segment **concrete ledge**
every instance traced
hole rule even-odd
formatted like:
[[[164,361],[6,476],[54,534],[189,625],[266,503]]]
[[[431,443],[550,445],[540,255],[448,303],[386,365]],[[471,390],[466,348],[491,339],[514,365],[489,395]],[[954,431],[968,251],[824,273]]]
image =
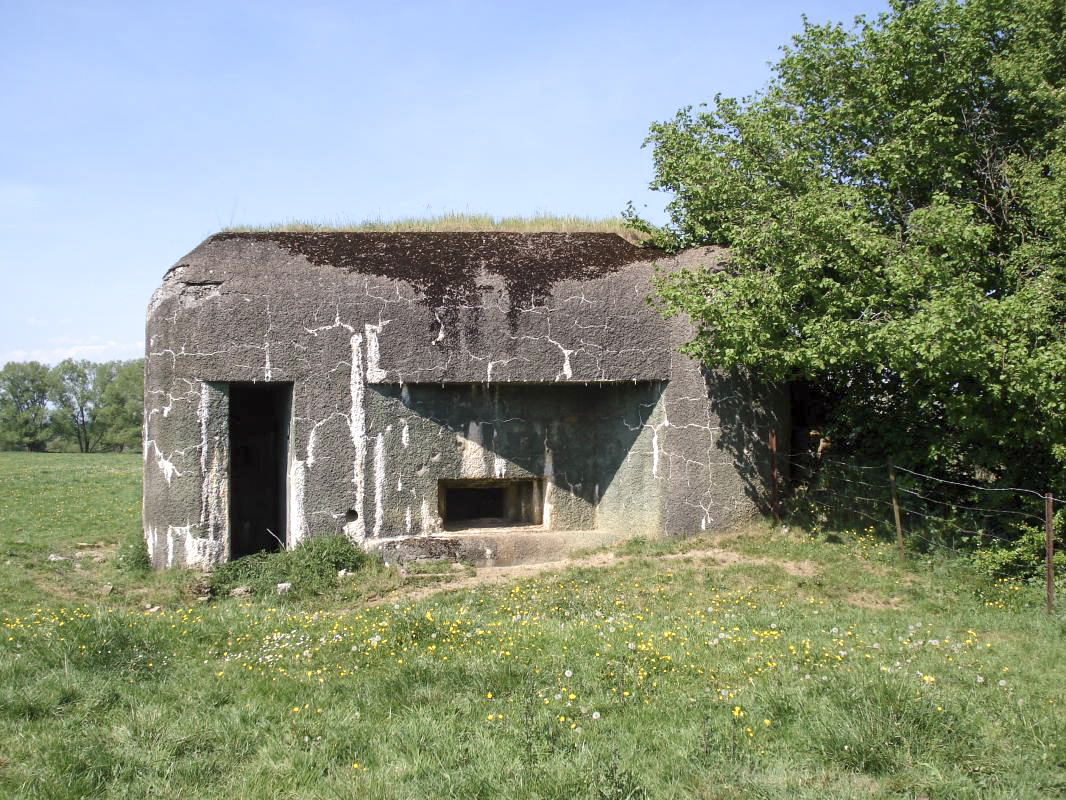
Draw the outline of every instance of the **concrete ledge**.
[[[415,536],[366,542],[367,549],[381,553],[385,561],[401,565],[412,562],[443,559],[467,563],[480,567],[507,566],[562,561],[577,551],[603,547],[632,537],[628,535],[612,531],[587,530],[579,531],[546,531],[540,528],[520,527],[472,529],[425,536]]]

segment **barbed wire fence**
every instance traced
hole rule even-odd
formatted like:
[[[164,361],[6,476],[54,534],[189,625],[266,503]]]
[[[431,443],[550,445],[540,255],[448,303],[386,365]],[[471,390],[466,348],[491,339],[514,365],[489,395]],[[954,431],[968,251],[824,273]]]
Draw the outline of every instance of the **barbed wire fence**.
[[[782,501],[786,496],[790,515],[802,521],[806,517],[842,529],[861,519],[875,529],[894,533],[897,557],[906,563],[908,550],[926,551],[938,547],[967,555],[982,547],[1011,545],[1026,533],[1034,539],[1042,532],[1047,614],[1053,613],[1055,584],[1055,517],[1066,505],[1066,499],[1027,488],[982,485],[976,482],[933,475],[892,463],[861,463],[844,460],[813,451],[779,452],[775,432],[771,432],[767,440],[771,456],[771,509],[776,519],[782,518]],[[990,570],[991,576],[1006,579],[1016,577],[1017,565],[1007,565]]]

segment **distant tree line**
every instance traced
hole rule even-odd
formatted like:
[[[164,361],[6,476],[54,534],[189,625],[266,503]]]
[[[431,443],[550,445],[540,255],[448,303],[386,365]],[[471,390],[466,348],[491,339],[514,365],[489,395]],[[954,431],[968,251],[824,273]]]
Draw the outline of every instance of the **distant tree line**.
[[[96,363],[85,360],[68,359],[53,367],[35,361],[6,363],[0,373],[0,449],[9,450],[94,452],[140,450],[143,413],[143,359]]]

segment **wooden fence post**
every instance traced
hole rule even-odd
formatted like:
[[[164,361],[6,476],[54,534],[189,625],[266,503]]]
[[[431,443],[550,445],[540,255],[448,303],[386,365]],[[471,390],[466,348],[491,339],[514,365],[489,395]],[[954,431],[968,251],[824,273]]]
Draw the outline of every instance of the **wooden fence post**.
[[[768,441],[771,459],[771,499],[772,511],[775,521],[780,522],[779,496],[778,475],[777,450],[777,433],[775,428],[769,429]]]
[[[900,508],[896,484],[894,466],[889,464],[889,474],[892,502],[896,531],[896,539],[899,558],[901,563],[905,563],[906,559],[904,547],[904,542],[902,529]]]
[[[1046,612],[1051,615],[1053,611],[1054,589],[1054,569],[1053,565],[1054,557],[1053,516],[1053,497],[1049,491],[1045,496],[1045,534],[1046,556]]]

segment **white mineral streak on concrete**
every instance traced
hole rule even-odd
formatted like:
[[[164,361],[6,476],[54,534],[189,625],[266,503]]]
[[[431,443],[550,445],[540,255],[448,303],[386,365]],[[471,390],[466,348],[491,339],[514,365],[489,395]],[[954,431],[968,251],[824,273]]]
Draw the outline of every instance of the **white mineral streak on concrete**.
[[[439,531],[439,526],[435,517],[431,514],[427,497],[423,497],[420,508],[421,528],[422,535],[429,535]]]
[[[362,351],[362,336],[357,333],[352,335],[350,342],[351,347],[350,394],[351,402],[349,420],[350,433],[355,453],[353,469],[353,482],[355,486],[355,503],[356,519],[345,525],[345,533],[355,541],[360,542],[366,539],[364,506],[365,494],[365,468],[367,451],[365,411],[364,406],[364,383]]]
[[[154,565],[155,550],[157,531],[155,527],[148,527],[145,532],[145,539],[149,559]]]
[[[186,546],[192,540],[192,524],[188,524],[181,526],[168,525],[167,534],[167,566],[173,566],[175,553],[174,549],[175,542],[181,540]],[[191,554],[186,550],[184,564],[191,566],[199,566],[199,564],[193,564],[189,559]]]
[[[337,309],[335,313],[335,320],[331,325],[319,327],[313,329],[304,327],[304,330],[317,338],[319,332],[332,330],[338,328],[342,328],[346,330],[350,333],[354,333],[354,329],[352,326],[342,322],[339,317],[339,309]]]
[[[402,403],[406,406],[410,406],[410,392],[409,388],[407,384],[401,384],[401,399]]]
[[[336,412],[323,419],[316,422],[309,433],[306,451],[306,465],[309,469],[314,465],[316,458],[317,431],[322,426],[330,422],[335,418],[346,418],[342,412]]]
[[[482,424],[472,420],[468,425],[467,435],[456,434],[460,449],[460,478],[487,478],[486,461],[487,454],[482,443]]]
[[[200,397],[197,409],[197,414],[200,430],[200,472],[202,484],[201,489],[201,503],[200,524],[202,530],[207,522],[209,486],[207,441],[208,437],[208,386],[201,382],[200,389]]]
[[[225,471],[225,466],[228,460],[226,451],[219,447],[216,440],[209,475],[208,510],[208,520],[209,535],[213,542],[223,546],[228,524],[228,477]]]
[[[402,447],[407,448],[410,443],[410,439],[409,426],[406,419],[402,421],[402,430],[401,435]]]
[[[388,324],[390,320],[382,320],[377,325],[365,324],[365,331],[367,347],[366,366],[366,379],[369,384],[383,383],[386,378],[386,371],[381,369],[379,365],[380,358],[379,337],[384,327]]]
[[[498,456],[493,456],[493,477],[498,479],[500,478],[504,478],[506,474],[507,461],[505,459]]]
[[[548,447],[546,439],[545,446],[543,477],[544,488],[543,499],[542,521],[544,529],[551,529],[552,519],[552,506],[551,502],[554,491],[554,480],[553,457],[551,449]]]
[[[410,505],[407,505],[405,512],[405,522],[406,532],[410,533],[412,529],[412,510]]]
[[[148,415],[144,415],[142,419],[142,464],[147,467],[149,438],[148,435]]]
[[[315,448],[317,432],[318,427],[325,421],[318,421],[312,428],[308,436],[308,441],[306,451],[306,464],[309,469],[314,465],[315,459]]]
[[[545,336],[545,340],[559,348],[563,355],[563,361],[562,370],[557,374],[553,380],[558,381],[562,379],[568,380],[572,378],[572,368],[570,360],[570,356],[576,351],[572,349],[566,349],[560,342],[556,341],[549,336]]]
[[[375,486],[374,490],[375,516],[373,534],[375,538],[380,536],[383,522],[384,510],[385,453],[384,448],[384,433],[379,432],[376,437],[374,458]]]
[[[155,460],[165,479],[169,486],[173,477],[182,477],[182,473],[178,470],[170,460],[168,460],[153,440],[149,442],[155,453]],[[147,453],[147,447],[145,452]]]
[[[658,427],[653,427],[652,432],[652,473],[653,477],[658,477],[659,452],[658,433]]]
[[[184,540],[185,566],[192,567],[207,568],[219,561],[218,543],[211,539],[196,537],[192,534],[191,526],[185,526]]]
[[[266,309],[268,320],[268,325],[264,337],[264,380],[268,381],[272,379],[272,368],[270,354],[270,342],[272,330],[272,321],[270,303],[269,297],[267,298]]]
[[[288,513],[288,541],[286,545],[290,550],[298,545],[306,536],[306,521],[304,503],[305,495],[306,473],[307,472],[305,462],[301,460],[293,460],[289,470],[287,505]]]

